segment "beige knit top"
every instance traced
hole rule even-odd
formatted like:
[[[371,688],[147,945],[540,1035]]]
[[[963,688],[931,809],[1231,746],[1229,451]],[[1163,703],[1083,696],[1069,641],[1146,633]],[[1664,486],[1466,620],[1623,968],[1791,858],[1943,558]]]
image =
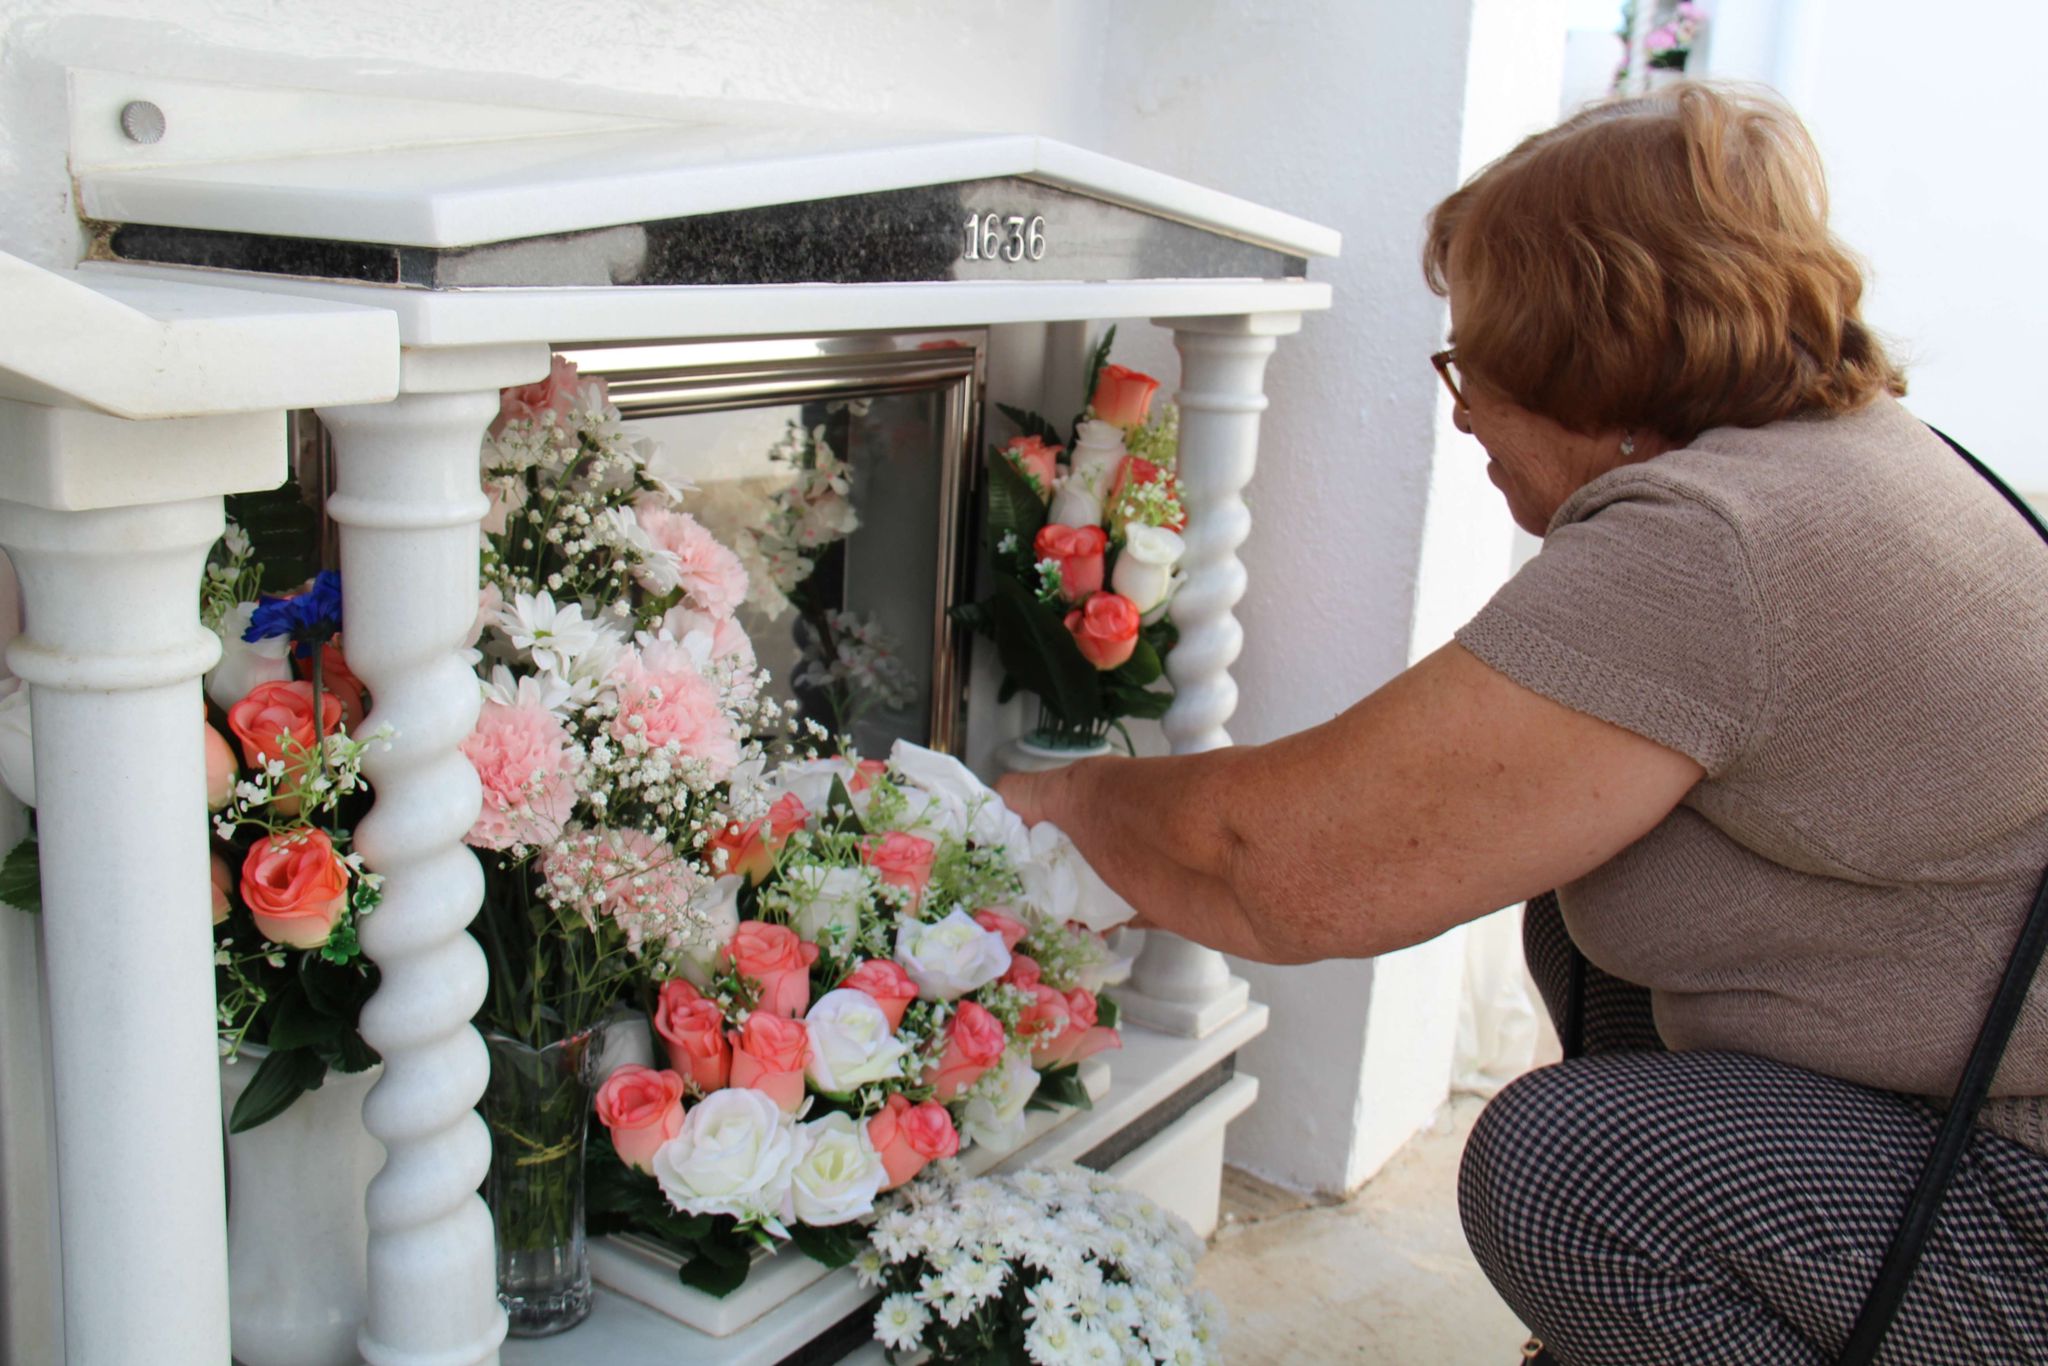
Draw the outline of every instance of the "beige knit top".
[[[2048,548],[1994,490],[1896,402],[1884,398],[1850,415],[1709,431],[1687,448],[1611,472],[1585,485],[1556,512],[1541,550],[1456,637],[1469,651],[1525,687],[1694,757],[1707,774],[1668,818],[1619,856],[1559,892],[1568,929],[1596,966],[1651,988],[1658,1030],[1670,1048],[1741,1050],[1872,1086],[1943,1098],[1952,1090],[2048,857]],[[2048,983],[2036,982],[1981,1122],[2048,1154]]]

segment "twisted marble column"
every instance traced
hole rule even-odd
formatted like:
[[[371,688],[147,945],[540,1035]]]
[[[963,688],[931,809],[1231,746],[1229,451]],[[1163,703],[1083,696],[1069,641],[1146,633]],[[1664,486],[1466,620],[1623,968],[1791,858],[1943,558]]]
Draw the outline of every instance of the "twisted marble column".
[[[362,949],[381,971],[381,984],[362,1012],[361,1033],[384,1059],[384,1073],[364,1103],[365,1125],[389,1156],[368,1190],[368,1312],[358,1345],[371,1366],[463,1366],[495,1360],[507,1321],[497,1300],[492,1220],[477,1191],[488,1169],[491,1139],[475,1108],[489,1078],[488,1052],[470,1021],[486,995],[485,956],[466,930],[482,902],[481,866],[461,840],[480,811],[480,784],[458,747],[481,706],[476,678],[459,653],[478,608],[479,522],[488,509],[478,479],[480,441],[498,408],[497,387],[539,377],[547,368],[546,348],[521,346],[448,353],[406,353],[401,395],[391,403],[321,409],[336,448],[337,490],[326,506],[340,533],[347,654],[375,700],[367,728],[390,727],[389,749],[374,748],[364,761],[375,803],[355,834],[366,865],[385,878],[382,903],[361,925]]]
[[[1176,697],[1161,725],[1175,753],[1195,753],[1231,744],[1225,727],[1239,695],[1228,671],[1243,645],[1243,632],[1232,611],[1245,592],[1246,572],[1236,553],[1250,532],[1250,515],[1242,495],[1255,469],[1260,416],[1267,406],[1262,379],[1277,338],[1299,329],[1297,314],[1261,314],[1226,317],[1158,320],[1173,331],[1181,357],[1179,478],[1188,518],[1185,582],[1170,611],[1181,636],[1166,665]],[[1231,975],[1223,955],[1163,931],[1151,931],[1135,965],[1129,990],[1118,996],[1127,1014],[1158,1030],[1196,1037],[1206,1036],[1243,1010],[1248,1002],[1248,984]]]

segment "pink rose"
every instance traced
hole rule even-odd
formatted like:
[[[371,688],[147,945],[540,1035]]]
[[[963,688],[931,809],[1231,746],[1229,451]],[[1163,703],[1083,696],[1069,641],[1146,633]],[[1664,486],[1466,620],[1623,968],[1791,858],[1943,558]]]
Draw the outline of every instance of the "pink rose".
[[[228,725],[240,741],[244,762],[260,768],[267,758],[288,760],[284,745],[288,741],[298,756],[310,755],[316,744],[312,685],[303,681],[271,681],[258,684],[228,711]],[[343,711],[340,700],[330,695],[322,695],[320,734],[331,734],[341,722]]]
[[[1098,1003],[1094,994],[1082,988],[1076,988],[1066,996],[1070,1022],[1068,1030],[1047,1052],[1043,1060],[1034,1051],[1034,1064],[1042,1068],[1077,1063],[1101,1051],[1121,1047],[1120,1032],[1098,1025]]]
[[[682,758],[703,760],[713,781],[722,780],[739,760],[739,744],[730,718],[723,712],[717,687],[699,671],[688,649],[681,643],[657,640],[639,649],[625,649],[606,680],[616,689],[619,710],[611,723],[611,734],[623,743],[642,739],[650,750],[673,744]]]
[[[1138,456],[1126,456],[1118,465],[1111,481],[1104,505],[1113,509],[1130,487],[1163,482],[1169,497],[1179,502],[1179,490],[1175,477],[1153,462]],[[1186,529],[1186,518],[1184,510],[1177,520],[1164,524],[1166,528],[1177,532]]]
[[[206,802],[209,810],[217,811],[226,806],[232,797],[235,784],[239,774],[233,751],[225,738],[211,724],[204,724],[204,742],[206,773]]]
[[[239,888],[260,932],[273,942],[295,948],[311,949],[323,945],[346,910],[349,873],[324,831],[303,827],[278,835],[267,835],[258,840],[244,857]]]
[[[748,591],[748,576],[737,555],[688,514],[670,508],[665,501],[651,496],[640,499],[634,506],[634,517],[657,549],[672,557],[681,587],[691,606],[714,617],[730,618],[744,602]]]
[[[946,1049],[939,1062],[928,1071],[923,1081],[934,1088],[934,1098],[941,1102],[950,1102],[1000,1060],[1006,1041],[1002,1024],[985,1008],[970,1000],[962,1000],[949,1024]]]
[[[1040,965],[1030,956],[1019,954],[1013,954],[1010,967],[999,982],[1028,990],[1038,985],[1041,979]]]
[[[886,959],[868,959],[862,963],[841,982],[840,986],[861,991],[873,998],[882,1010],[892,1032],[899,1028],[908,1006],[918,996],[918,988],[907,972],[894,961]]]
[[[847,784],[849,794],[858,794],[866,790],[875,781],[886,775],[887,765],[883,760],[867,759],[857,762],[853,775]]]
[[[1150,407],[1160,382],[1149,375],[1115,364],[1109,364],[1101,371],[1089,405],[1097,419],[1127,429],[1143,426],[1148,419]]]
[[[819,955],[818,945],[805,942],[790,927],[750,920],[741,924],[723,950],[740,976],[759,982],[760,995],[755,1012],[794,1018],[803,1015],[810,1001],[809,969]]]
[[[731,1087],[759,1090],[776,1102],[786,1113],[796,1113],[805,1093],[805,1069],[810,1051],[805,1022],[757,1010],[750,1014],[741,1029],[732,1035]]]
[[[900,1094],[891,1094],[882,1110],[869,1117],[866,1130],[869,1143],[880,1157],[887,1175],[883,1189],[894,1189],[916,1176],[930,1161],[957,1155],[959,1135],[945,1107],[934,1100],[915,1105]]]
[[[497,436],[513,421],[529,419],[545,422],[548,414],[559,416],[566,427],[581,387],[581,381],[575,366],[559,354],[552,358],[549,376],[535,383],[501,390],[501,411],[490,427],[490,435]]]
[[[210,856],[210,870],[212,913],[212,923],[218,925],[227,919],[230,910],[229,892],[233,885],[233,873],[223,858],[216,854]]]
[[[637,1064],[623,1064],[610,1074],[597,1092],[595,1104],[598,1117],[608,1128],[613,1146],[624,1163],[644,1174],[651,1174],[651,1159],[655,1151],[680,1132],[684,1119],[684,1081],[675,1071],[659,1071]]]
[[[705,844],[703,852],[708,865],[717,873],[744,875],[750,883],[758,884],[766,879],[773,870],[779,850],[778,845],[763,835],[763,821],[733,822]]]
[[[1001,935],[1004,948],[1013,953],[1018,943],[1026,937],[1028,930],[1024,924],[1000,908],[988,907],[974,912],[973,918],[982,928]]]
[[[784,840],[805,827],[810,818],[810,812],[796,793],[791,792],[783,795],[769,810],[767,819],[771,835],[778,840]]]
[[[936,846],[929,840],[902,832],[892,832],[882,837],[865,842],[862,852],[864,861],[874,869],[883,883],[908,890],[915,896],[921,896],[930,878],[936,852]]]
[[[1057,460],[1064,448],[1058,445],[1048,443],[1041,437],[1035,435],[1014,437],[1003,450],[1003,455],[1032,483],[1042,500],[1050,498],[1057,479]]]
[[[1057,1052],[1061,1042],[1070,1031],[1071,1015],[1066,998],[1052,987],[1041,984],[1030,989],[1034,1000],[1019,1016],[1018,1033],[1031,1040],[1033,1065],[1043,1068],[1054,1064],[1050,1060]]]
[[[1100,671],[1114,670],[1129,660],[1134,651],[1141,624],[1141,615],[1131,600],[1112,592],[1097,592],[1081,607],[1068,613],[1064,623],[1082,654]]]
[[[677,978],[662,984],[652,1022],[656,1033],[664,1042],[671,1067],[700,1095],[724,1088],[728,1083],[731,1061],[730,1044],[725,1034],[725,1020],[716,1003],[703,998],[689,982]]]
[[[464,838],[469,845],[500,851],[521,844],[545,847],[559,838],[576,802],[576,760],[570,735],[560,718],[537,701],[522,700],[511,705],[486,700],[471,733],[459,746],[479,776],[483,798],[478,818]]]
[[[1102,527],[1093,525],[1077,527],[1049,523],[1038,531],[1034,543],[1036,561],[1056,560],[1060,569],[1062,598],[1070,604],[1081,602],[1103,588],[1107,536]]]
[[[1071,1043],[1062,1050],[1061,1063],[1076,1065],[1100,1052],[1121,1048],[1121,1036],[1118,1030],[1097,1025],[1085,1031],[1073,1030]]]

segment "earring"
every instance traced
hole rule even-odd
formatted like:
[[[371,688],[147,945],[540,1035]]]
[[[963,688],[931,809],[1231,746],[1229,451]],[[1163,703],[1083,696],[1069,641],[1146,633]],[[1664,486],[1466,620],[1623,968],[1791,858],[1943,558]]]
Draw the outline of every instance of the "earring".
[[[1623,457],[1631,457],[1635,452],[1635,441],[1632,432],[1625,431],[1620,443],[1620,452]]]

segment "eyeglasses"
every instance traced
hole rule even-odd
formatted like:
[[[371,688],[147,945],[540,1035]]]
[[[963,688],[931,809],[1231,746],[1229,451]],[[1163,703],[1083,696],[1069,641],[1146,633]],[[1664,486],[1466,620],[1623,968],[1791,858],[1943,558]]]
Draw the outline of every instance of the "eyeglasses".
[[[1461,407],[1469,407],[1463,397],[1454,369],[1457,363],[1457,353],[1455,347],[1434,352],[1429,359],[1453,398],[1455,404]]]

